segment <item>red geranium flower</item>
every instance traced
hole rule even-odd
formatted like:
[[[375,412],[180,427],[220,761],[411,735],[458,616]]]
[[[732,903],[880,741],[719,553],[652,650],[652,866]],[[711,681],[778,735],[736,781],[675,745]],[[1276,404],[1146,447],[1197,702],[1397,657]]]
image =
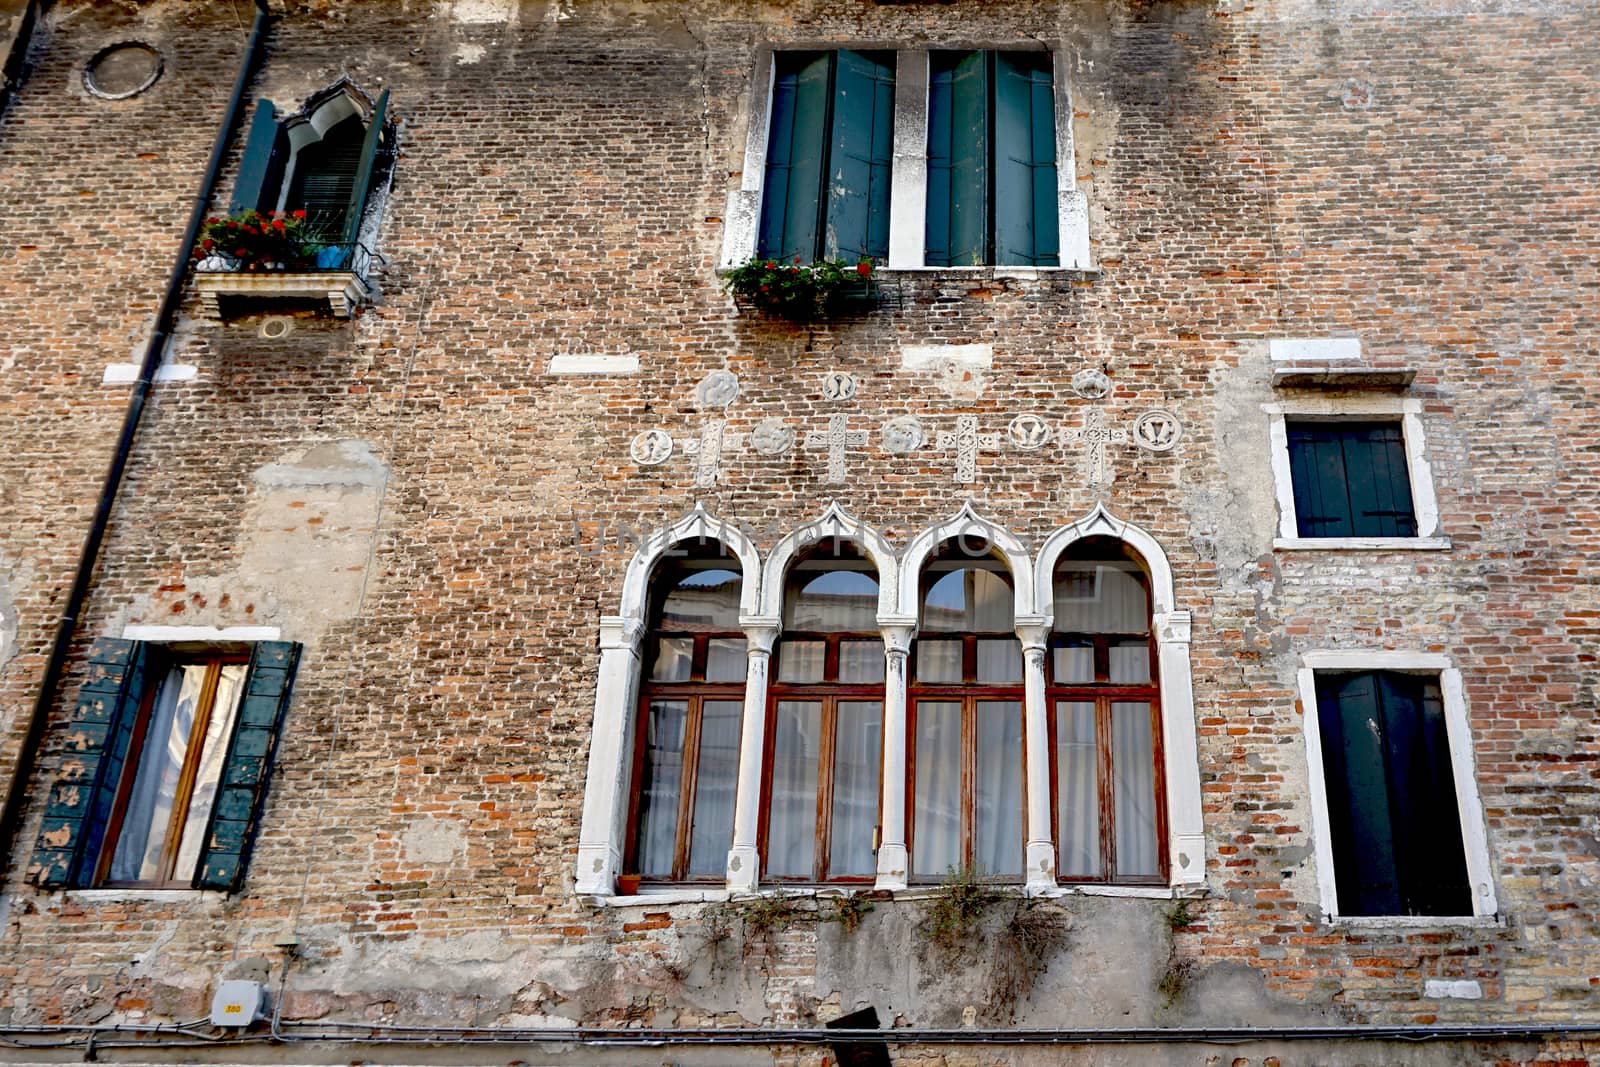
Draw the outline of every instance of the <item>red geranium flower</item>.
[[[858,263],[856,269],[858,274],[863,277],[869,277],[872,271],[872,264],[866,260]]]

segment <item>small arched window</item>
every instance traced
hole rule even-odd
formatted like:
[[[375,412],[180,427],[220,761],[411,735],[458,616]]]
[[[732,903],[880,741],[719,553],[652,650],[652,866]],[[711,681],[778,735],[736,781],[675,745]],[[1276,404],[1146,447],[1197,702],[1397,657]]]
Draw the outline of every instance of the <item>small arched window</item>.
[[[1013,580],[1002,561],[992,556],[965,554],[953,543],[926,565],[920,579],[920,629],[914,646],[908,705],[908,748],[912,761],[908,781],[912,880],[937,881],[948,871],[970,869],[986,877],[1016,878],[1022,874],[1024,841],[1023,658],[1015,630]]]
[[[737,558],[695,546],[665,560],[652,580],[648,634],[645,640],[640,722],[633,766],[633,807],[625,868],[650,881],[722,881],[731,843],[746,667],[746,639],[739,620],[743,578]]]
[[[809,882],[870,881],[875,875],[874,841],[880,798],[885,657],[877,625],[879,583],[872,565],[847,545],[827,540],[789,570],[784,588],[784,629],[769,695],[763,871],[768,880]]]
[[[1164,884],[1164,801],[1161,768],[1161,738],[1155,651],[1152,640],[1149,579],[1141,562],[1114,538],[1090,538],[1071,546],[1058,563],[1053,576],[1054,624],[1047,670],[1059,876],[1062,880]]]

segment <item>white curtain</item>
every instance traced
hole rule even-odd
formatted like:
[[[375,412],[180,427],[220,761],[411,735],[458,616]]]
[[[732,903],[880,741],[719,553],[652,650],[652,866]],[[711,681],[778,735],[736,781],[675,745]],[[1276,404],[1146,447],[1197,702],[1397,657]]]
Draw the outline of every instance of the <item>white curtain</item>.
[[[814,872],[816,815],[822,705],[820,701],[779,701],[776,708],[771,769],[766,873],[773,878],[812,878]]]
[[[949,869],[960,869],[963,865],[961,841],[961,703],[951,701],[919,701],[916,706],[912,866],[914,874],[925,880],[939,880]]]
[[[871,876],[876,869],[872,838],[878,819],[879,789],[881,774],[882,704],[877,701],[842,701],[838,704],[834,765],[829,876]]]
[[[742,701],[730,700],[707,700],[703,702],[687,875],[691,877],[718,877],[724,873],[732,840],[734,804],[736,792]]]
[[[145,732],[143,746],[109,872],[110,882],[148,881],[161,877],[161,858],[169,826],[179,778],[186,755],[189,736],[205,676],[205,666],[172,667],[155,698]]]
[[[1114,809],[1116,825],[1115,840],[1117,874],[1123,876],[1156,875],[1159,871],[1156,828],[1154,748],[1150,704],[1146,702],[1113,702],[1111,706]]]
[[[1067,633],[1145,633],[1149,627],[1148,601],[1144,573],[1132,561],[1088,561],[1066,560],[1057,567],[1055,582],[1055,630]]]
[[[987,875],[1021,875],[1022,864],[1022,708],[1021,701],[977,701],[976,710],[976,745],[974,835],[974,864],[980,873]]]
[[[1056,745],[1059,863],[1059,873],[1065,877],[1097,877],[1101,874],[1099,797],[1095,705],[1093,701],[1061,701],[1056,704]]]
[[[229,664],[221,667],[216,691],[184,824],[174,872],[176,878],[186,880],[192,877],[198,864],[228,745],[233,730],[246,669],[246,664]]]
[[[688,706],[686,701],[655,700],[651,702],[645,724],[645,755],[639,788],[640,796],[635,848],[639,873],[647,877],[671,877],[678,816],[678,800],[682,786],[682,757]]]

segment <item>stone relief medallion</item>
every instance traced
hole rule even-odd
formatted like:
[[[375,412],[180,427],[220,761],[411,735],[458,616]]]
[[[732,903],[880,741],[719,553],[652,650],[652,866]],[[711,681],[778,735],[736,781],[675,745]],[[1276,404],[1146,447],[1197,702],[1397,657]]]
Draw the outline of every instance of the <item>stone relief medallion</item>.
[[[739,382],[737,376],[727,370],[718,370],[710,373],[699,385],[696,390],[696,401],[701,408],[726,408],[737,397],[739,390]]]
[[[1090,368],[1078,372],[1072,377],[1071,385],[1077,395],[1085,399],[1101,399],[1111,392],[1112,386],[1110,378],[1103,372],[1097,369]]]
[[[920,421],[911,416],[901,416],[884,423],[881,431],[882,445],[885,451],[892,454],[907,454],[921,447],[926,441],[926,433]]]
[[[1047,422],[1039,415],[1029,413],[1015,417],[1008,426],[1007,433],[1013,447],[1023,451],[1034,451],[1043,447],[1049,442],[1051,433]]]
[[[1133,425],[1133,438],[1138,446],[1149,451],[1162,452],[1171,450],[1178,442],[1183,434],[1181,424],[1175,415],[1165,410],[1153,409],[1138,416]]]
[[[630,444],[629,453],[634,462],[642,466],[655,466],[666,462],[673,455],[673,439],[666,431],[659,429],[652,429],[640,433],[633,438]]]
[[[796,434],[794,429],[776,418],[769,418],[761,421],[753,430],[750,437],[752,446],[757,453],[767,456],[774,456],[786,453],[794,446]]]
[[[851,400],[856,396],[858,382],[852,375],[839,371],[831,371],[822,376],[822,393],[825,399],[836,402],[841,402]]]

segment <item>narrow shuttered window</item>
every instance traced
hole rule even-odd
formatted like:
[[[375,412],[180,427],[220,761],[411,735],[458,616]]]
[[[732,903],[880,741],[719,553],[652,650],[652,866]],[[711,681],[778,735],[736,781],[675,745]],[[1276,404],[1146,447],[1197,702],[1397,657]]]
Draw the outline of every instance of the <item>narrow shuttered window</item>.
[[[928,109],[928,167],[925,264],[932,266],[1016,265],[1059,266],[1053,73],[1048,53],[938,52],[931,55]]]
[[[1432,678],[1386,672],[1319,675],[1317,702],[1340,914],[1360,916],[1399,915],[1455,916],[1473,914],[1443,705],[1438,683]]]
[[[820,53],[781,53],[776,61],[762,211],[757,250],[759,257],[788,260],[883,258],[887,256],[894,83],[892,55],[839,51]]]
[[[1355,537],[1415,537],[1417,526],[1401,425],[1397,422],[1290,422],[1286,424],[1298,534],[1310,538]]]
[[[320,140],[304,147],[296,155],[286,203],[286,210],[306,210],[309,230],[323,240],[340,240],[345,232],[347,217],[361,164],[366,130],[358,117],[352,115],[327,131]]]

